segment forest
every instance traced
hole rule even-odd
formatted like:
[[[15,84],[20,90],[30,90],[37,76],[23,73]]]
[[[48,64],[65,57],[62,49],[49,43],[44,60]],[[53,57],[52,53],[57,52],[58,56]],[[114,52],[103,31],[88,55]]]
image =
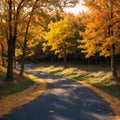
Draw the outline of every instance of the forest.
[[[0,120],[74,120],[114,120],[120,120],[120,0],[0,0]],[[66,11],[66,8],[69,9],[79,5],[82,3],[87,9],[86,11],[82,11],[76,14]]]
[[[20,67],[20,71],[19,75],[23,75],[25,63],[29,62],[40,63],[44,61],[49,62],[54,62],[59,61],[64,63],[64,67],[67,67],[67,63],[94,64],[108,64],[111,68],[111,73],[112,77],[118,77],[116,65],[120,65],[120,0],[84,0],[84,5],[88,8],[88,12],[81,12],[75,16],[74,14],[65,12],[64,9],[66,7],[73,7],[80,1],[76,0],[16,0],[0,0],[0,28],[1,26],[0,33],[0,62],[2,66],[6,66],[7,70],[6,77],[4,81],[9,81],[13,80],[13,70],[18,62],[21,66]]]

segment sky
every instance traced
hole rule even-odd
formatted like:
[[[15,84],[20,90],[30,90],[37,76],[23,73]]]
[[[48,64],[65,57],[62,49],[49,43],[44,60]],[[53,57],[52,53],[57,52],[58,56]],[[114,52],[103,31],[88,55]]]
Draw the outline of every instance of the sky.
[[[76,15],[80,12],[89,10],[83,5],[83,4],[82,0],[80,0],[79,5],[78,3],[75,7],[71,8],[66,8],[65,10],[66,12],[70,12]]]

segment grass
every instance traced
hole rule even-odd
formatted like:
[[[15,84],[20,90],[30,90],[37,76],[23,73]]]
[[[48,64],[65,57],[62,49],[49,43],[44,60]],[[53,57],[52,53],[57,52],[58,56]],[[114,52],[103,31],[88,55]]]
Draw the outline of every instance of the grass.
[[[15,71],[14,78],[14,80],[10,82],[7,82],[3,81],[5,77],[6,71],[7,70],[1,67],[0,68],[0,118],[4,116],[5,115],[9,114],[16,109],[20,108],[24,105],[29,103],[34,100],[38,97],[45,91],[47,86],[46,82],[42,79],[38,77],[33,75],[33,74],[24,73],[24,76],[26,77],[19,77],[21,76],[17,75],[18,71]]]
[[[14,80],[12,81],[6,82],[4,81],[6,74],[6,69],[1,67],[0,68],[0,96],[1,98],[8,95],[22,91],[34,84],[34,81],[27,77],[20,77],[19,74],[18,76],[16,72],[14,75]]]
[[[108,66],[94,65],[69,65],[68,68],[63,68],[65,67],[59,64],[55,65],[57,64],[49,65],[51,64],[44,64],[42,65],[36,65],[34,66],[36,70],[39,70],[45,72],[51,73],[57,75],[59,75],[65,77],[74,79],[78,81],[84,81],[95,86],[95,87],[99,88],[112,95],[113,96],[114,96],[120,99],[120,82],[115,81],[117,80],[111,79],[111,72],[109,67]]]

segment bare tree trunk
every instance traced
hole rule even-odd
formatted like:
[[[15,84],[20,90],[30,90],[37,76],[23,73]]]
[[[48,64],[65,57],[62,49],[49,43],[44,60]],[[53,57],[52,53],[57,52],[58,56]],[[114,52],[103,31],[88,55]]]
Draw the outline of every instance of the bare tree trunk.
[[[115,51],[115,44],[112,44],[111,47],[111,67],[112,77],[118,77],[116,67],[116,63],[115,56],[116,58]],[[109,37],[113,36],[114,34],[114,33],[113,29],[111,25],[109,25]],[[110,17],[111,21],[113,18],[113,12],[111,10]]]
[[[22,52],[22,58],[21,63],[21,67],[19,75],[22,76],[23,76],[24,70],[24,66],[26,53],[27,45],[26,46],[27,42],[27,38],[26,37],[28,36],[24,35],[26,36],[24,40],[24,44]]]
[[[64,67],[67,68],[67,56],[66,49],[66,45],[65,41],[63,41],[64,43],[63,53],[64,63]]]
[[[67,68],[67,59],[65,55],[64,58],[64,67]]]
[[[24,66],[26,54],[27,44],[27,37],[29,30],[30,23],[32,15],[33,14],[31,14],[27,24],[25,36],[24,41],[23,47],[22,54],[21,67],[19,75],[22,76],[24,71]]]
[[[15,44],[8,44],[8,62],[7,71],[6,80],[8,81],[13,80],[13,63],[15,50]],[[11,41],[13,40],[8,40]]]
[[[16,69],[16,58],[14,56],[14,69]]]
[[[111,50],[112,48],[111,53],[111,65],[112,77],[118,77],[116,67],[115,52],[115,45],[113,43],[111,47],[112,47]]]
[[[9,33],[8,46],[8,63],[7,70],[6,81],[14,80],[13,79],[13,64],[14,50],[15,47],[13,46],[15,46],[13,42],[12,33],[13,32],[12,25],[12,0],[9,0]]]
[[[5,52],[3,44],[1,42],[0,46],[1,44],[1,52],[2,64],[3,68],[5,65],[5,61],[4,56],[5,58]]]
[[[22,54],[21,67],[19,75],[22,76],[24,71],[24,66],[26,54],[27,44],[28,39],[27,41],[27,37],[29,30],[29,28],[31,20],[33,13],[36,8],[36,3],[37,5],[38,0],[36,0],[32,8],[29,18],[26,29],[24,41]]]

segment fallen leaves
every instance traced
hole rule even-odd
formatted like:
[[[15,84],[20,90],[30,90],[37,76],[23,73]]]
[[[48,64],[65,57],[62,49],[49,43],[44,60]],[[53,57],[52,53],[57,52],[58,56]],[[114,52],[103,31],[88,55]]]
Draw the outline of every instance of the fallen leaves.
[[[19,108],[24,105],[32,101],[42,94],[45,90],[46,88],[46,84],[44,80],[40,79],[35,76],[34,75],[34,79],[36,83],[27,89],[21,92],[7,96],[0,99],[0,117],[2,117],[4,115],[8,114],[13,110],[17,108]]]
[[[54,109],[50,109],[49,111],[50,113],[54,113],[56,111]]]

